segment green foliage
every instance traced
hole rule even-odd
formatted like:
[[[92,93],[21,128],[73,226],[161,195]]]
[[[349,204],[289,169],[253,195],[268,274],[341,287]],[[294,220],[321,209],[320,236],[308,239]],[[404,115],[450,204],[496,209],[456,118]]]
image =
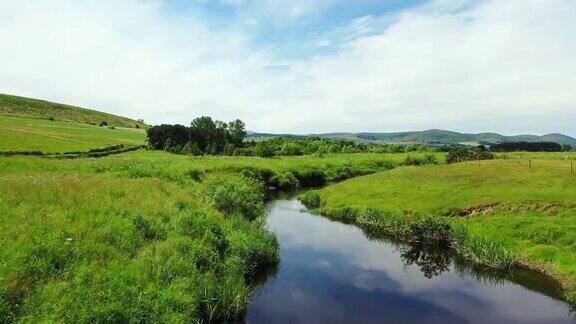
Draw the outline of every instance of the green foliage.
[[[237,215],[242,216],[249,220],[253,220],[264,214],[263,197],[263,189],[261,184],[251,178],[229,174],[221,176],[215,176],[205,181],[206,186],[205,193],[206,199],[218,210],[228,216],[232,216]]]
[[[299,185],[299,182],[292,172],[284,172],[280,173],[276,173],[270,180],[271,184],[272,184],[279,189],[283,191],[292,191],[298,189]]]
[[[494,152],[511,152],[516,151],[539,152],[558,152],[563,151],[564,147],[560,144],[553,142],[509,142],[505,143],[494,144],[489,149]]]
[[[315,191],[308,191],[298,197],[306,207],[310,209],[316,209],[320,207],[321,203],[321,199],[319,194]]]
[[[215,121],[210,117],[205,116],[194,119],[189,128],[182,125],[166,125],[166,124],[154,126],[147,130],[147,141],[151,148],[158,150],[164,150],[173,153],[193,155],[199,155],[204,154],[215,155],[222,154],[231,155],[235,154],[237,148],[242,147],[245,136],[246,136],[245,125],[242,121],[238,120],[229,123],[225,123],[217,120]]]
[[[254,156],[262,157],[265,158],[269,158],[275,155],[273,149],[269,143],[267,142],[259,142],[254,146],[253,150]]]
[[[484,145],[479,147],[461,147],[451,148],[448,152],[446,159],[446,163],[457,163],[466,161],[477,160],[489,160],[494,159],[493,154],[485,150]]]
[[[408,166],[418,166],[432,164],[438,164],[438,159],[433,155],[427,154],[421,157],[411,155],[407,156],[403,163],[403,165]]]

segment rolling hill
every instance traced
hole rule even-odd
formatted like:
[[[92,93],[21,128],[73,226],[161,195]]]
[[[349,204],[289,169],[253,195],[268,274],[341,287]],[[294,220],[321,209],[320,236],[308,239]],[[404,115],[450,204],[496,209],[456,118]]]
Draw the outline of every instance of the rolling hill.
[[[93,150],[117,145],[136,146],[145,144],[145,132],[146,124],[127,118],[93,110],[87,109],[40,100],[0,94],[0,151],[5,152],[14,151],[21,152],[40,151],[46,153],[56,153]],[[97,125],[104,120],[108,126],[102,127]]]
[[[307,136],[316,136],[324,138],[335,138],[351,140],[367,143],[415,143],[432,145],[467,144],[477,144],[481,143],[488,144],[492,144],[508,142],[519,142],[523,141],[532,142],[556,142],[562,144],[568,144],[576,148],[576,139],[566,135],[554,133],[541,136],[533,135],[525,135],[507,136],[495,133],[487,133],[471,134],[435,129],[430,130],[407,132],[381,133],[372,133],[368,132],[356,133],[327,133],[304,135]],[[252,133],[247,134],[249,138],[275,137],[287,135],[277,135],[266,133]],[[297,135],[289,135],[290,136],[299,136]]]
[[[128,118],[115,115],[99,111],[83,108],[57,103],[41,100],[10,95],[4,94],[0,94],[0,116],[23,117],[45,119],[53,119],[57,121],[64,121],[82,123],[97,125],[104,121],[110,126],[132,128],[144,128],[148,127],[145,123]]]

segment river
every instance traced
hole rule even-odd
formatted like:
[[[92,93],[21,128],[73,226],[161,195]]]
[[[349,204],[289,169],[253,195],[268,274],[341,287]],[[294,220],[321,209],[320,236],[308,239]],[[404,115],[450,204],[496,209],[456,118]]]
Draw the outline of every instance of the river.
[[[558,288],[552,283],[534,274],[523,271],[515,271],[504,274],[495,274],[469,265],[455,257],[448,251],[427,251],[396,242],[379,235],[369,235],[356,226],[344,224],[307,212],[302,204],[295,199],[276,199],[268,203],[268,226],[279,237],[280,251],[280,263],[277,268],[271,269],[260,285],[249,307],[246,319],[248,323],[575,323],[576,319],[569,306],[557,298]]]

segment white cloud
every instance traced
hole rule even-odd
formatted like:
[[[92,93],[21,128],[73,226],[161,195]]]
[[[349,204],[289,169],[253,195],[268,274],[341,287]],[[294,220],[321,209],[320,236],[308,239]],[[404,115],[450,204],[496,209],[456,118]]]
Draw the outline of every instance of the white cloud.
[[[561,131],[576,135],[576,128],[569,122],[576,119],[576,2],[569,0],[495,0],[476,3],[451,0],[436,1],[392,17],[367,17],[354,21],[348,29],[353,38],[334,54],[292,62],[277,62],[264,51],[248,46],[249,32],[241,27],[216,31],[203,21],[165,16],[156,2],[142,2],[137,0],[31,1],[0,1],[0,92],[9,92],[93,107],[154,122],[187,122],[198,115],[207,114],[223,119],[242,118],[253,130],[307,132],[354,130],[383,131],[434,128],[446,128],[467,131],[540,132]],[[317,1],[290,1],[293,5],[280,16],[302,15],[317,10]],[[264,0],[252,11],[264,10],[273,2]],[[322,37],[316,44],[328,44]],[[279,70],[266,67],[288,66]]]

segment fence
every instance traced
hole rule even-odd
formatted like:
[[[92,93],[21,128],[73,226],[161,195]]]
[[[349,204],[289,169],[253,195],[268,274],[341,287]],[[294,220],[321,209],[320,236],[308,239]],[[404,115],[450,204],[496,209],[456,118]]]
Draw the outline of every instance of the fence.
[[[567,159],[557,160],[535,159],[495,159],[491,160],[472,160],[464,161],[464,164],[471,164],[479,166],[486,165],[492,165],[496,164],[502,167],[509,165],[518,165],[527,167],[529,169],[533,169],[548,168],[553,169],[564,170],[568,173],[574,175],[576,172],[576,162],[572,160]]]

